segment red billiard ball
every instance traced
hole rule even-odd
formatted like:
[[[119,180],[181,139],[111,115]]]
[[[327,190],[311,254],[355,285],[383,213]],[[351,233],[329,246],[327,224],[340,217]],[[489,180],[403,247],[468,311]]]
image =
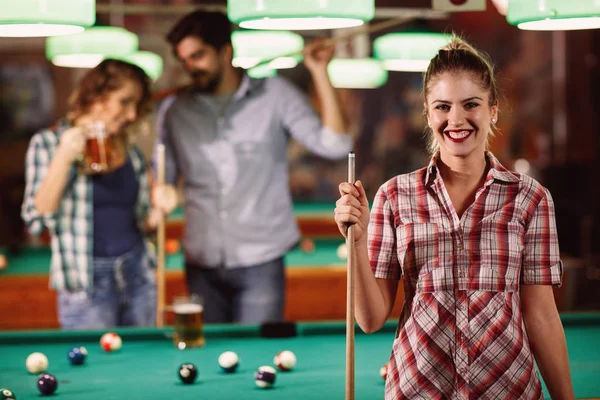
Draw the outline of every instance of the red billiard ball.
[[[175,239],[167,239],[165,243],[165,252],[168,254],[173,254],[177,253],[180,249],[180,244],[179,240]]]
[[[301,241],[300,247],[303,253],[311,253],[315,251],[315,244],[313,240],[308,238],[306,238]]]

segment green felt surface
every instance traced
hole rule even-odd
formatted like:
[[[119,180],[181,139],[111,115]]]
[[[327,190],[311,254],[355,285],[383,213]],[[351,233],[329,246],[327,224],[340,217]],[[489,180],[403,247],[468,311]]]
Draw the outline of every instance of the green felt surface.
[[[312,216],[329,216],[333,219],[333,211],[335,207],[335,202],[297,202],[293,204],[294,213],[297,217]],[[184,214],[183,207],[179,207],[172,212],[169,216],[169,219],[177,220],[178,219],[182,219]]]
[[[337,249],[339,245],[343,243],[343,237],[338,239],[318,239],[314,241],[315,245],[315,251],[311,253],[305,253],[298,247],[287,253],[285,257],[288,268],[301,267],[315,267],[332,266],[341,267],[345,266],[346,261],[337,257]],[[6,253],[9,265],[5,271],[0,271],[0,277],[10,275],[39,275],[48,273],[50,264],[51,253],[49,247],[33,247],[24,249],[18,254],[14,254]],[[184,264],[183,250],[166,256],[166,270],[169,271],[183,270]]]
[[[0,386],[12,389],[20,399],[39,398],[35,383],[37,378],[25,371],[26,356],[35,351],[43,352],[49,359],[49,372],[55,374],[60,383],[55,398],[64,399],[297,399],[343,399],[345,388],[345,326],[341,323],[316,323],[312,324],[298,324],[298,337],[282,339],[262,339],[256,326],[206,326],[207,347],[200,349],[176,350],[169,338],[170,329],[117,329],[124,342],[122,350],[115,353],[103,353],[98,344],[102,331],[69,332],[49,331],[0,333]],[[562,315],[568,343],[575,393],[578,398],[600,397],[600,314]],[[355,377],[356,399],[383,399],[384,384],[379,375],[379,368],[388,360],[394,335],[395,323],[391,322],[376,334],[368,335],[358,332],[356,336]],[[263,390],[255,386],[253,374],[260,365],[272,365],[272,357],[283,348],[294,351],[298,360],[297,366],[292,372],[278,373],[275,389]],[[236,351],[241,359],[240,369],[232,375],[220,372],[217,361],[219,354],[227,350]],[[184,362],[193,362],[199,370],[199,378],[194,385],[183,385],[177,378],[178,366]],[[68,348],[74,344],[85,345],[90,354],[84,366],[71,366],[67,359]]]

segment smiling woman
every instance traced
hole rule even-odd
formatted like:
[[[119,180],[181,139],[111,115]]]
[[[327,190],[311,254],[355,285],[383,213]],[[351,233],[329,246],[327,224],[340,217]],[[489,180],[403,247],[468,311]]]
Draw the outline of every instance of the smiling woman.
[[[430,133],[430,146],[433,156],[428,167],[395,177],[381,185],[370,209],[362,184],[342,183],[334,217],[341,233],[345,236],[350,223],[355,225],[357,321],[365,332],[377,331],[390,316],[400,278],[404,278],[405,300],[388,367],[385,399],[420,397],[425,393],[430,398],[474,397],[543,399],[539,376],[535,373],[534,356],[552,398],[573,399],[573,394],[564,334],[551,289],[562,282],[562,264],[560,260],[553,201],[549,191],[530,177],[509,171],[486,149],[498,112],[498,89],[490,61],[459,38],[455,38],[432,59],[424,76],[424,102]]]

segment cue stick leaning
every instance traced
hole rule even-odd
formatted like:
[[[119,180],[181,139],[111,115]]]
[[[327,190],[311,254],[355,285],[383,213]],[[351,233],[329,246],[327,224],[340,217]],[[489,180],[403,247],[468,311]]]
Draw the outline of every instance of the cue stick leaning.
[[[164,327],[165,296],[165,215],[161,212],[160,213],[157,230],[157,271],[156,275],[157,285],[157,310],[156,321],[157,327]],[[158,185],[164,185],[165,179],[165,146],[161,142],[157,147],[157,181]]]
[[[347,290],[346,313],[346,400],[354,400],[354,379],[355,375],[354,366],[354,339],[355,317],[354,311],[355,305],[355,278],[354,255],[354,225],[350,225],[348,228],[346,241],[347,251]],[[348,156],[348,182],[354,185],[355,177],[355,154],[351,151]]]

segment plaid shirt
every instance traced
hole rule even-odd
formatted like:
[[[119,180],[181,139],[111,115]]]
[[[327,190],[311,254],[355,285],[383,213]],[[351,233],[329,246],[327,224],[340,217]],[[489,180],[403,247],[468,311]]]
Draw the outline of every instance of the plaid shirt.
[[[71,291],[87,289],[92,286],[93,250],[93,183],[91,177],[79,173],[76,164],[72,166],[58,209],[54,213],[43,215],[37,212],[34,201],[38,188],[46,176],[49,166],[58,146],[61,134],[71,126],[62,121],[55,131],[48,129],[35,134],[31,139],[26,156],[26,185],[21,215],[31,235],[40,235],[46,227],[50,231],[52,254],[50,270],[50,286],[57,290],[67,290]],[[140,227],[150,209],[147,168],[143,154],[136,146],[130,146],[128,151],[139,185],[139,193],[136,203],[136,213]],[[146,252],[151,266],[155,261],[151,252]]]
[[[403,274],[405,300],[392,350],[385,392],[385,399],[539,399],[543,398],[520,308],[519,286],[523,284],[544,285],[560,285],[562,273],[552,200],[549,191],[530,177],[509,172],[488,152],[490,168],[483,186],[477,191],[474,203],[466,210],[461,219],[457,216],[441,177],[437,172],[435,155],[427,168],[393,178],[380,187],[374,201],[369,229],[369,255],[373,272],[376,278],[399,280]]]

